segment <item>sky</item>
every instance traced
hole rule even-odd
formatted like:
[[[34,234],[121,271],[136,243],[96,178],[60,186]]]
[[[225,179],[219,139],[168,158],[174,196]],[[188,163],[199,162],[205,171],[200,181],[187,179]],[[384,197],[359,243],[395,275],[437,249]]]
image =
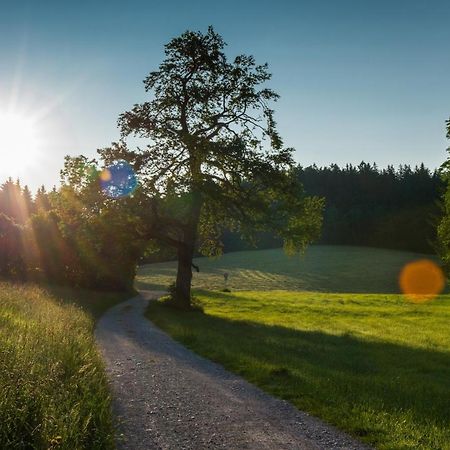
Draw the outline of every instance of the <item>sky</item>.
[[[58,182],[65,155],[84,155],[94,157],[98,148],[105,147],[120,137],[116,125],[119,114],[148,99],[141,80],[163,60],[163,45],[187,29],[205,31],[210,24],[222,35],[227,43],[226,53],[230,58],[242,53],[253,54],[259,63],[267,62],[273,75],[270,86],[282,96],[275,106],[277,124],[286,146],[296,148],[295,159],[303,165],[356,164],[362,161],[375,162],[379,166],[423,163],[434,170],[446,159],[445,121],[450,115],[450,1],[379,1],[228,1],[91,1],[12,1],[0,0],[0,114],[13,111],[19,118],[33,117],[37,146],[33,153],[17,149],[13,155],[4,148],[0,134],[0,182],[8,176],[18,177],[33,189],[42,184],[51,187]]]

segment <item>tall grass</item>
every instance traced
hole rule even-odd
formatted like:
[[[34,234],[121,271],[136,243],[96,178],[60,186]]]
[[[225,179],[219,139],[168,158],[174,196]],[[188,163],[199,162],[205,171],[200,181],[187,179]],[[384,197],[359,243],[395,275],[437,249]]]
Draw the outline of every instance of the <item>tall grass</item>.
[[[48,290],[34,286],[23,286],[0,283],[0,448],[69,449],[102,449],[113,448],[113,432],[110,411],[110,398],[102,363],[96,351],[93,335],[93,317],[72,303],[76,295],[67,303],[61,302]],[[98,299],[101,304],[101,294]]]

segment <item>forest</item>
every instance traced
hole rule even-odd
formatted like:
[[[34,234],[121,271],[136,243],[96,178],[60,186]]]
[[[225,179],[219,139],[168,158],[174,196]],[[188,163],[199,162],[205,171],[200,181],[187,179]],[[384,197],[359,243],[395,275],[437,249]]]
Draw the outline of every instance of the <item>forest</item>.
[[[442,213],[441,200],[445,187],[444,179],[438,170],[431,171],[422,164],[413,168],[408,165],[403,165],[396,169],[392,166],[381,169],[374,164],[362,162],[356,166],[349,164],[342,168],[335,164],[325,167],[310,166],[306,167],[296,166],[296,175],[302,184],[307,195],[317,196],[325,199],[321,237],[315,242],[332,245],[353,245],[414,251],[424,253],[435,253],[437,244],[436,228]],[[251,249],[251,244],[240,239],[238,233],[226,232],[223,237],[224,252]],[[259,233],[259,248],[281,247],[282,242],[270,234]]]

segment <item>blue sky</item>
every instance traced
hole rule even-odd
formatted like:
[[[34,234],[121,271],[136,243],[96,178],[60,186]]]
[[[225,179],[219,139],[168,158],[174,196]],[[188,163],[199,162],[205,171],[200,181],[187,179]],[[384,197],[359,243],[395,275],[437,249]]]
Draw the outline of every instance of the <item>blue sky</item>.
[[[273,75],[271,86],[282,96],[275,108],[278,125],[286,145],[296,147],[296,159],[303,164],[358,163],[362,160],[376,162],[379,166],[424,163],[433,169],[446,158],[445,120],[450,116],[450,2],[438,1],[294,1],[164,2],[140,1],[0,1],[0,110],[12,106],[23,115],[39,113],[38,129],[41,141],[39,157],[22,165],[0,164],[0,178],[19,176],[34,188],[43,183],[49,186],[57,183],[65,154],[94,155],[97,148],[106,146],[118,137],[116,121],[119,114],[146,98],[142,82],[147,73],[158,66],[163,57],[163,45],[186,29],[205,30],[210,23],[227,40],[227,54],[252,53],[259,62],[268,62]]]

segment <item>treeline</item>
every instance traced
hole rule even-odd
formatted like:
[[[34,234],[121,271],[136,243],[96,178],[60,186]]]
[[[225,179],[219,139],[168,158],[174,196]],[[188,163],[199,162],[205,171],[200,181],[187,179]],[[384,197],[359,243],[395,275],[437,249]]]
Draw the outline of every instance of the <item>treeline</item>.
[[[432,172],[422,164],[413,168],[407,165],[401,166],[396,170],[391,166],[381,170],[375,165],[362,163],[357,167],[350,165],[340,169],[336,164],[326,168],[310,167],[298,169],[298,175],[308,194],[323,196],[326,200],[322,237],[321,242],[329,244],[363,245],[430,253],[435,251],[437,221],[441,214],[439,202],[445,187],[443,180],[437,171]]]
[[[306,194],[325,198],[325,205],[322,235],[319,243],[338,245],[356,245],[408,250],[427,253],[435,252],[437,222],[442,214],[439,203],[446,185],[438,172],[429,170],[422,164],[412,169],[408,164],[395,169],[392,165],[380,170],[375,164],[362,163],[357,166],[349,165],[341,167],[335,164],[328,167],[309,166],[304,168],[300,166],[296,168],[296,175],[303,184]],[[234,251],[252,248],[249,244],[242,241],[237,233],[224,233],[224,251]],[[260,234],[259,247],[273,247],[280,246],[281,242],[268,234]]]
[[[111,289],[130,289],[134,280],[136,264],[146,247],[146,243],[136,231],[139,227],[140,215],[136,212],[141,208],[139,192],[132,198],[116,199],[108,198],[102,190],[99,180],[99,171],[88,165],[86,159],[81,157],[72,159],[68,158],[63,172],[63,183],[61,188],[47,192],[44,187],[39,189],[33,199],[28,187],[22,187],[19,181],[7,180],[0,188],[0,277],[21,281],[40,281],[77,286]]]
[[[137,263],[175,259],[174,251],[164,245],[152,253],[148,235],[149,227],[158,226],[152,220],[153,201],[138,186],[131,196],[112,198],[102,189],[100,171],[85,158],[67,158],[60,188],[47,192],[42,186],[33,197],[28,187],[10,179],[0,186],[0,276],[11,279],[53,282],[78,286],[128,290],[132,286]],[[444,189],[444,182],[436,171],[432,172],[423,166],[379,169],[374,165],[362,163],[358,166],[297,167],[294,175],[303,183],[306,194],[326,198],[322,235],[319,242],[325,244],[362,245],[433,253],[436,240],[436,226],[441,213],[439,201]],[[224,252],[254,248],[237,233],[225,232],[222,238]],[[257,248],[281,247],[282,242],[270,233],[259,233]]]

